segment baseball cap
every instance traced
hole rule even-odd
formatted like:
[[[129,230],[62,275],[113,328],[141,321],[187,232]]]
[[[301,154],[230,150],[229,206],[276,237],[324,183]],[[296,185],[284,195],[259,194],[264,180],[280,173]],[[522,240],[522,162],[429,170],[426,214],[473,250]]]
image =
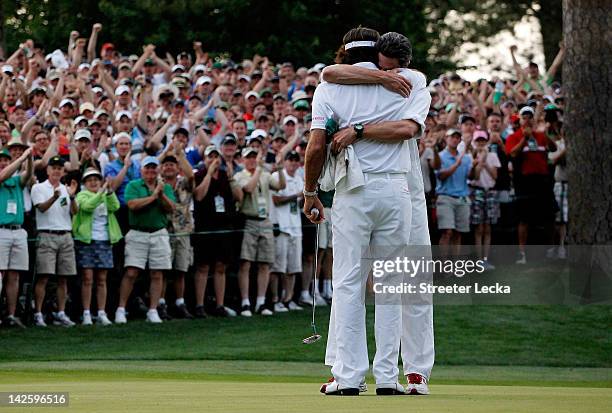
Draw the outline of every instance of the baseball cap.
[[[88,121],[88,126],[90,127],[94,125],[95,124],[101,125],[100,124],[100,122],[95,118]]]
[[[149,165],[152,165],[159,166],[159,160],[156,158],[158,157],[150,156],[146,156],[142,162],[142,166],[145,167]]]
[[[299,154],[295,151],[291,151],[286,155],[285,159],[288,160],[295,160],[299,161],[301,159]]]
[[[234,89],[233,94],[233,96],[241,96],[243,94],[241,89]]]
[[[60,74],[57,70],[53,69],[52,69],[47,72],[47,77],[50,81],[59,79],[60,78]]]
[[[184,72],[185,71],[185,67],[183,65],[179,64],[175,64],[173,67],[172,65],[171,72],[173,72],[173,73],[179,70]]]
[[[209,156],[211,153],[216,152],[217,154],[221,154],[220,153],[216,146],[214,144],[206,147],[204,153],[205,156]]]
[[[101,48],[102,50],[109,49],[114,49],[114,45],[112,43],[106,42],[108,43],[104,43]]]
[[[446,136],[450,136],[454,134],[458,134],[461,135],[461,132],[459,130],[450,128],[452,129],[448,129],[446,133]]]
[[[275,101],[279,99],[286,101],[287,99],[282,93],[278,93],[274,95],[273,100],[275,100]]]
[[[238,76],[238,80],[243,80],[250,83],[251,79],[248,75],[242,74]]]
[[[96,94],[99,93],[104,93],[104,89],[103,88],[99,86],[96,86],[92,88],[92,92]]]
[[[14,70],[12,65],[3,65],[2,68],[2,72],[5,73],[14,73]]]
[[[261,129],[256,129],[251,133],[250,137],[251,139],[255,138],[259,138],[261,140],[267,137],[268,133],[265,130]]]
[[[259,94],[257,92],[253,91],[249,91],[247,94],[246,92],[245,99],[249,100],[248,99],[251,97],[256,97],[254,98],[259,99]]]
[[[173,107],[178,106],[185,106],[185,104],[184,100],[180,99],[175,99],[172,103],[172,105]]]
[[[82,113],[87,110],[94,112],[95,110],[94,105],[90,102],[85,102],[80,105],[79,112]]]
[[[24,144],[19,136],[13,136],[8,142],[6,146],[8,148],[16,146],[19,146],[27,148],[29,146],[25,144]]]
[[[56,156],[51,157],[48,162],[48,166],[64,166],[65,162],[59,155],[54,155]]]
[[[202,76],[198,78],[196,82],[196,86],[199,86],[206,83],[212,84],[212,79],[208,76]]]
[[[298,122],[298,120],[295,116],[291,115],[288,115],[283,118],[282,124],[285,125],[290,122],[292,122],[295,124],[299,123]]]
[[[94,118],[97,119],[101,116],[105,116],[103,115],[109,116],[109,115],[106,111],[102,110],[95,111]]]
[[[256,154],[258,153],[257,149],[248,146],[244,148],[241,153],[241,156],[245,158],[252,154]]]
[[[198,64],[194,66],[192,70],[193,70],[193,73],[201,72],[205,72],[206,70],[206,69],[205,65],[201,64]]]
[[[74,124],[77,125],[81,122],[83,121],[87,121],[87,118],[83,117],[85,116],[79,115],[81,116],[77,116],[74,121]]]
[[[119,85],[115,90],[115,95],[118,96],[122,95],[124,93],[130,93],[131,91],[128,85]]]
[[[92,176],[96,176],[100,179],[102,179],[102,174],[95,168],[88,168],[85,172],[82,177],[82,181],[85,181],[88,177]]]
[[[305,110],[309,110],[310,108],[310,107],[309,103],[305,100],[299,100],[293,104],[293,108],[297,110],[301,110],[301,109]]]
[[[283,135],[281,134],[277,134],[279,135],[274,136],[272,140],[275,141],[275,140],[279,140],[279,139],[284,141],[287,142],[287,138]]]
[[[120,63],[118,67],[120,70],[125,68],[127,69],[131,69],[131,66],[129,62],[123,61],[125,62]]]
[[[84,129],[79,129],[75,134],[75,140],[87,139],[87,140],[91,141],[91,135],[90,130],[82,128]]]
[[[462,124],[468,121],[471,121],[475,123],[475,119],[471,114],[467,113],[460,115],[459,121],[461,125]]]
[[[223,145],[228,144],[236,144],[237,142],[237,140],[234,134],[230,133],[226,135],[225,135],[224,139],[223,139],[221,144]]]
[[[292,94],[292,98],[291,103],[294,103],[300,100],[304,99],[308,99],[308,95],[303,91],[302,90],[298,90]]]
[[[43,86],[39,85],[35,85],[30,88],[29,94],[33,94],[40,93],[46,94],[46,88]]]
[[[154,66],[155,64],[154,60],[152,58],[148,58],[144,61],[144,65],[147,66]]]
[[[264,88],[259,92],[260,97],[262,97],[266,94],[272,95],[272,89],[268,88]]]
[[[124,110],[118,112],[115,117],[115,121],[118,121],[122,118],[120,117],[127,116],[131,121],[132,117],[132,113],[129,111]]]
[[[66,98],[62,100],[61,101],[59,107],[60,108],[61,108],[66,105],[70,105],[73,107],[75,107],[75,103],[72,99]]]
[[[482,130],[478,130],[474,132],[473,137],[474,140],[478,140],[483,139],[487,141],[489,140],[489,137],[486,131]]]
[[[13,159],[12,158],[7,148],[0,150],[0,157],[5,157],[9,159]]]
[[[523,114],[527,113],[531,114],[532,118],[535,114],[535,112],[533,108],[529,106],[525,106],[519,110],[519,115],[523,115]]]
[[[115,134],[112,139],[112,143],[115,145],[119,139],[123,138],[127,138],[131,144],[131,137],[128,133],[124,132],[120,132],[120,133]]]

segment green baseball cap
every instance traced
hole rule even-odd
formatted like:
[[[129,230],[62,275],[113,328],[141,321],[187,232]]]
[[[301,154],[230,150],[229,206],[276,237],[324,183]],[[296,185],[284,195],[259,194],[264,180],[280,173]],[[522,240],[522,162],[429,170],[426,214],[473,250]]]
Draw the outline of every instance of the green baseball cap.
[[[12,158],[8,150],[6,149],[4,149],[0,151],[0,157],[6,157],[10,159],[12,159]]]

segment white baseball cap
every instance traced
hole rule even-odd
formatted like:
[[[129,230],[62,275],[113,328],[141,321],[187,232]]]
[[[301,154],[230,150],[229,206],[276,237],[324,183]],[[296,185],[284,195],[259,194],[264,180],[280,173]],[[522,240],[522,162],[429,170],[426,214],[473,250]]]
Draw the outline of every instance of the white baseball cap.
[[[180,70],[184,72],[185,71],[185,67],[183,65],[179,64],[175,64],[171,69],[171,72],[176,72],[174,71]]]
[[[196,85],[199,86],[206,83],[212,84],[212,79],[208,76],[202,76],[198,78],[196,82]]]
[[[285,125],[289,122],[293,121],[296,125],[298,124],[298,120],[295,116],[291,115],[288,115],[283,118],[282,124]]]
[[[118,112],[115,117],[115,121],[118,121],[122,118],[120,117],[127,116],[130,120],[134,117],[132,117],[132,113],[130,111],[126,111],[124,110]]]
[[[89,130],[85,128],[84,128],[77,130],[77,132],[75,134],[75,140],[77,141],[82,139],[86,139],[90,141],[91,141],[91,134]]]
[[[519,110],[519,115],[522,115],[526,113],[530,113],[532,117],[533,116],[535,115],[535,112],[533,108],[529,106],[525,106]]]
[[[66,98],[62,100],[59,105],[59,108],[61,108],[64,106],[69,104],[70,105],[73,107],[77,106],[76,105],[75,103],[72,99]]]
[[[265,130],[261,129],[255,129],[251,134],[250,136],[251,140],[253,138],[259,138],[263,139],[267,137],[268,133]]]
[[[119,85],[115,90],[115,95],[118,96],[122,95],[124,93],[130,93],[131,91],[131,89],[126,85]]]
[[[259,99],[260,96],[259,95],[257,92],[252,90],[247,93],[246,92],[245,99],[249,100],[247,99],[250,97],[256,97],[254,98]]]

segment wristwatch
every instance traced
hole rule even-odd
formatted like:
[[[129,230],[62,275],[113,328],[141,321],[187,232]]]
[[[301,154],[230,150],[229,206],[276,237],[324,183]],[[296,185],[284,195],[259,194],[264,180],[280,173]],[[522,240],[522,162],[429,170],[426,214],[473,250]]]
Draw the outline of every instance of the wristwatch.
[[[356,140],[358,140],[362,138],[363,136],[364,128],[363,124],[358,123],[353,126],[354,130],[356,133]]]

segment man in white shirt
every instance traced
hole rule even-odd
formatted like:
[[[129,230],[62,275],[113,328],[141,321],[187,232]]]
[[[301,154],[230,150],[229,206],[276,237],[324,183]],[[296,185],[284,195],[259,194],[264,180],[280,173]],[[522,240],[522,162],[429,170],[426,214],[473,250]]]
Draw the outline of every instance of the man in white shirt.
[[[306,154],[305,171],[305,213],[312,222],[319,223],[325,219],[323,207],[316,194],[317,183],[325,161],[325,123],[330,118],[336,120],[344,130],[337,134],[331,144],[332,153],[355,158],[347,166],[346,178],[338,179],[332,212],[334,263],[332,318],[336,340],[336,350],[332,370],[334,381],[325,387],[325,395],[356,395],[369,366],[366,341],[364,295],[369,267],[362,262],[364,250],[379,250],[381,246],[396,250],[408,246],[411,221],[411,199],[407,180],[411,169],[410,154],[406,140],[421,134],[425,128],[424,121],[431,101],[423,100],[423,108],[411,107],[406,99],[378,85],[362,85],[346,86],[324,82],[315,90],[311,132]],[[377,305],[375,334],[377,349],[373,369],[377,385],[377,395],[404,394],[404,388],[397,383],[399,347],[401,328],[401,306],[395,302],[390,305]],[[374,47],[379,36],[376,31],[361,27],[347,32],[336,59],[337,63],[347,63],[375,70],[379,55]],[[313,208],[318,210],[318,215],[310,213]],[[358,177],[362,172],[363,182]]]
[[[430,100],[424,76],[418,72],[406,68],[409,64],[412,55],[410,41],[399,33],[391,32],[384,35],[377,41],[378,63],[381,69],[388,70],[402,68],[400,73],[368,70],[352,65],[337,65],[325,67],[322,76],[323,80],[336,83],[353,84],[380,84],[386,88],[404,95],[408,90],[407,104],[421,113],[429,109]],[[402,309],[403,329],[401,343],[403,365],[408,384],[407,394],[428,394],[427,382],[434,362],[433,309],[430,304],[415,304],[407,297]],[[409,139],[407,143],[410,155],[410,167],[408,183],[412,207],[412,217],[409,241],[413,256],[431,256],[424,178],[420,165],[420,159],[417,139]],[[330,330],[326,359],[333,360],[335,353],[335,338]],[[431,274],[418,274],[421,280],[431,283]],[[409,81],[409,85],[405,85],[401,77]],[[429,297],[421,297],[424,301],[428,301]]]
[[[285,173],[286,186],[282,190],[273,192],[272,199],[274,204],[279,233],[275,238],[275,260],[271,267],[270,287],[274,304],[274,312],[281,312],[303,310],[293,300],[293,295],[295,279],[295,275],[302,272],[302,230],[299,204],[303,197],[302,191],[304,184],[302,177],[296,172],[300,165],[300,156],[296,151],[290,151],[285,158],[285,169],[272,174],[273,179],[277,180],[280,173]],[[283,296],[278,302],[278,277],[282,277]]]
[[[34,185],[31,193],[33,205],[36,209],[36,221],[39,241],[38,241],[36,258],[37,280],[35,286],[35,308],[34,321],[36,326],[42,327],[46,326],[42,313],[42,309],[47,281],[50,276],[58,275],[57,297],[58,301],[58,312],[55,316],[54,324],[69,327],[75,325],[64,312],[67,295],[67,277],[77,276],[72,229],[71,216],[77,212],[77,204],[73,201],[79,186],[74,179],[68,188],[59,181],[64,174],[64,160],[59,156],[53,156],[48,163],[47,170],[48,178],[45,182]]]

